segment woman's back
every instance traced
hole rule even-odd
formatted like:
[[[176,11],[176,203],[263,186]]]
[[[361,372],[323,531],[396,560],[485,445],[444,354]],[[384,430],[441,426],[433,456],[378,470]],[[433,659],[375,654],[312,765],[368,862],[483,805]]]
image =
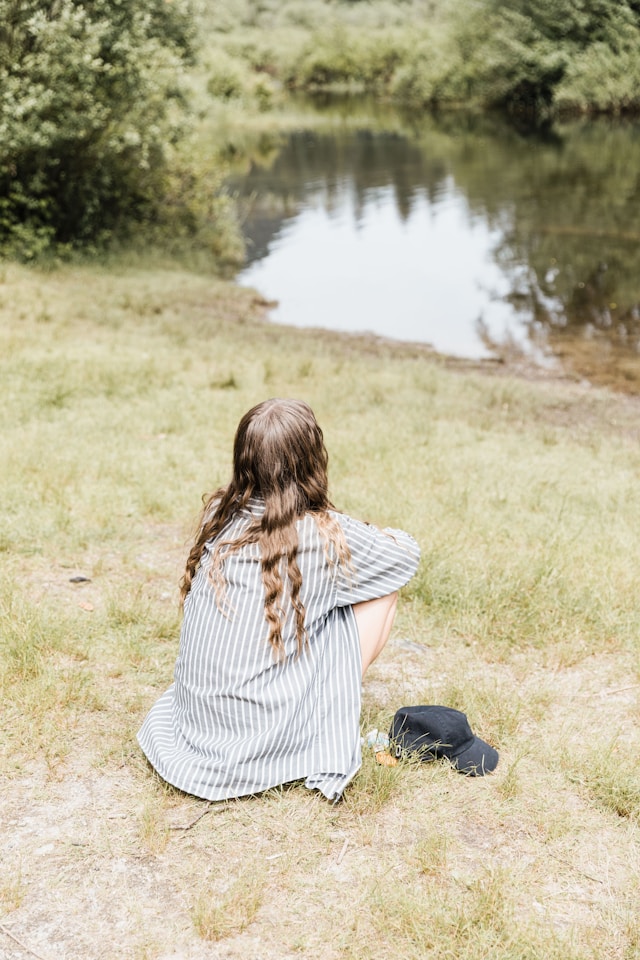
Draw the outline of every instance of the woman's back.
[[[361,676],[359,639],[352,604],[397,589],[414,573],[419,553],[414,541],[401,531],[385,532],[337,514],[353,559],[347,571],[327,558],[326,542],[312,515],[298,520],[298,561],[302,575],[301,595],[306,613],[308,646],[298,655],[295,624],[291,609],[283,622],[284,655],[277,659],[267,639],[259,549],[252,543],[225,560],[226,591],[221,611],[209,575],[212,551],[208,549],[187,597],[174,685],[154,707],[138,738],[151,763],[166,780],[188,792],[213,800],[253,793],[299,778],[334,800],[360,766],[359,724]],[[251,502],[247,513],[233,521],[240,531],[261,509],[259,502]]]

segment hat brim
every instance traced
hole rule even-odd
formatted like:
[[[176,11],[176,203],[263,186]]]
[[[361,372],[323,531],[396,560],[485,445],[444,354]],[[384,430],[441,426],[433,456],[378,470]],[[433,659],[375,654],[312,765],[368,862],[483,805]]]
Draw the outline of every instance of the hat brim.
[[[471,745],[451,760],[452,765],[460,772],[468,776],[482,776],[495,770],[499,759],[499,753],[488,744],[479,738],[475,737]]]

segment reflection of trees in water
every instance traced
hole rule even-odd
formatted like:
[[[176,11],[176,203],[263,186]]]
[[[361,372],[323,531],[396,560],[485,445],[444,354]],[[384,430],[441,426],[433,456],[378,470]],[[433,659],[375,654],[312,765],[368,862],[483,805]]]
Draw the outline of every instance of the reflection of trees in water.
[[[442,158],[433,158],[419,145],[396,133],[361,130],[329,135],[301,132],[290,135],[277,157],[268,167],[254,162],[246,178],[230,182],[230,186],[251,209],[247,216],[251,251],[249,257],[252,261],[265,255],[274,236],[278,234],[286,220],[295,215],[302,204],[321,203],[330,215],[343,211],[347,201],[352,208],[357,222],[361,221],[368,203],[374,203],[378,192],[392,187],[398,216],[405,221],[412,213],[417,191],[433,202],[448,171]]]
[[[502,220],[501,239],[493,253],[513,285],[509,300],[537,340],[542,329],[549,349],[580,374],[592,376],[594,364],[623,365],[629,378],[632,364],[640,352],[640,143],[640,129],[637,125],[596,122],[563,127],[552,137],[524,138],[515,134],[493,137],[486,150],[458,149],[452,166],[456,182],[467,194],[470,204],[496,225]],[[632,378],[640,383],[640,361]]]
[[[513,287],[508,298],[537,341],[543,330],[549,350],[567,357],[568,344],[578,338],[594,363],[598,354],[619,359],[640,354],[640,214],[640,125],[607,121],[571,124],[551,130],[517,130],[492,117],[474,118],[450,114],[444,117],[415,117],[403,127],[396,114],[392,130],[341,130],[333,134],[293,133],[270,166],[254,165],[244,183],[235,185],[244,197],[252,196],[255,233],[253,259],[265,254],[273,237],[304,202],[320,203],[330,212],[343,211],[347,200],[358,221],[380,191],[392,189],[399,218],[408,219],[418,198],[436,202],[450,176],[467,199],[471,217],[479,217],[501,236],[493,253]]]
[[[514,292],[509,299],[521,313],[533,342],[543,334],[546,350],[560,359],[567,370],[591,381],[625,388],[634,392],[640,391],[640,307],[638,302],[618,303],[620,286],[616,281],[621,268],[614,254],[608,261],[600,260],[590,274],[583,273],[585,280],[574,281],[565,298],[555,296],[553,268],[540,284],[533,269],[526,293]]]
[[[608,259],[600,259],[595,266],[588,265],[589,272],[579,274],[585,279],[574,279],[564,295],[558,295],[556,288],[559,267],[552,266],[539,283],[537,275],[531,278],[527,302],[532,319],[567,335],[581,332],[589,338],[599,334],[606,334],[608,338],[628,347],[636,352],[640,352],[640,304],[636,302],[618,303],[621,285],[620,275],[624,276],[626,272],[624,264],[615,253],[609,252]],[[517,305],[518,294],[514,293],[510,299]]]

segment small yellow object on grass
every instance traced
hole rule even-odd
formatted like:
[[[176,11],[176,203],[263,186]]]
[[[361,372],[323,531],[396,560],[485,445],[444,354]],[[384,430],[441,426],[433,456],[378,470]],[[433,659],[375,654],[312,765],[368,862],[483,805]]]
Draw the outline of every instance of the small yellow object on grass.
[[[377,763],[384,766],[395,766],[398,762],[397,758],[384,751],[380,751],[375,754],[375,758]]]

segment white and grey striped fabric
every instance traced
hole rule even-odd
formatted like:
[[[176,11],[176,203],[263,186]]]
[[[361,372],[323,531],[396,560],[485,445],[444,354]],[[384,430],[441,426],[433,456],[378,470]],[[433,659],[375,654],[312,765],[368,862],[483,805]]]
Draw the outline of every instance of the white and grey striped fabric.
[[[341,514],[334,514],[344,531],[351,554],[352,571],[328,562],[325,542],[311,514],[298,521],[299,548],[297,558],[302,576],[301,599],[305,606],[309,645],[298,658],[293,615],[290,611],[283,630],[285,657],[276,661],[268,639],[259,551],[255,544],[230,555],[224,562],[226,616],[219,610],[209,576],[212,544],[207,546],[186,602],[173,684],[152,708],[138,734],[139,745],[162,778],[186,792],[212,801],[253,794],[283,783],[303,779],[307,787],[321,791],[328,799],[337,800],[361,764],[359,725],[361,682],[361,655],[352,604],[390,594],[408,581],[415,572],[419,557],[418,544],[404,531],[378,529]],[[255,498],[224,530],[224,539],[237,537],[264,505]]]

